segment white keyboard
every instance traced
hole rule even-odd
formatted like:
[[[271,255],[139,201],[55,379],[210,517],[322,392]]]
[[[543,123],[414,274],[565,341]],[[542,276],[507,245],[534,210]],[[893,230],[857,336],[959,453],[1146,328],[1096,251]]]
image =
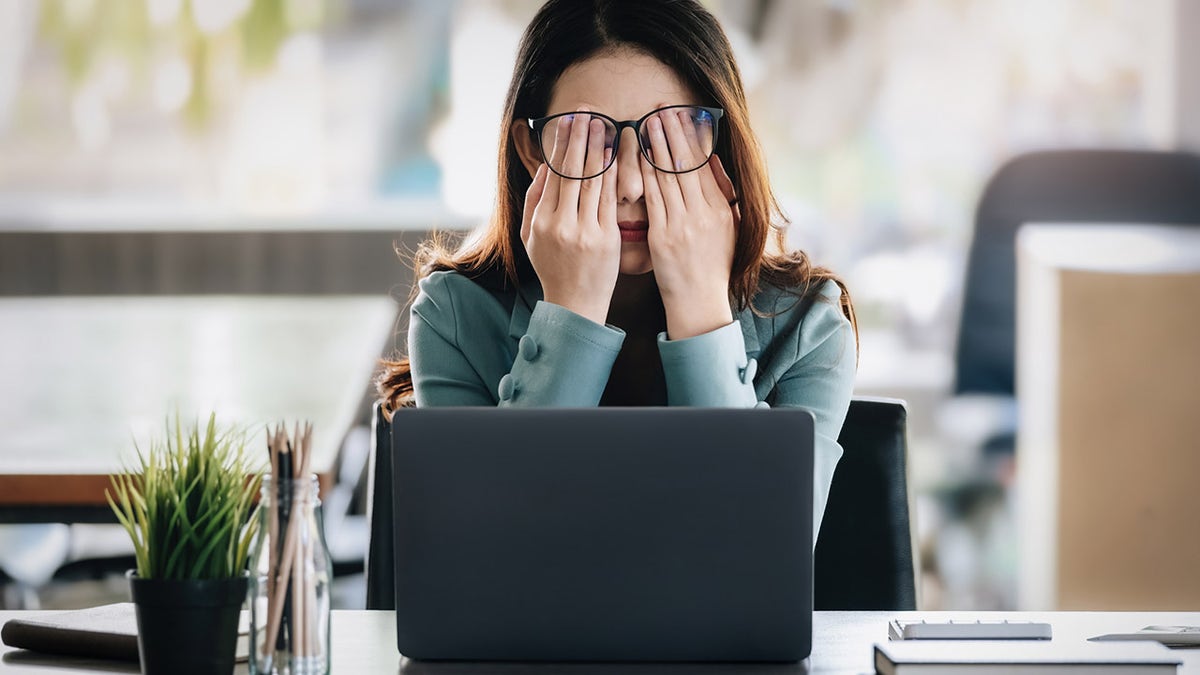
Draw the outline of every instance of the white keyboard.
[[[893,620],[889,625],[889,639],[895,640],[937,639],[942,640],[1048,640],[1052,637],[1051,626],[1047,623],[1023,621],[907,621]]]

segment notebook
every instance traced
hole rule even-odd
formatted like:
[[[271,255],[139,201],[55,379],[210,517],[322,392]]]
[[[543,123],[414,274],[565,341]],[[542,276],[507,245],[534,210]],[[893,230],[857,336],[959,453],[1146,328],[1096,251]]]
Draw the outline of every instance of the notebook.
[[[35,616],[9,619],[0,630],[0,641],[11,647],[52,654],[138,662],[137,625],[134,605],[130,603],[118,603],[90,608],[43,614]],[[243,610],[239,630],[240,635],[237,645],[237,661],[248,660],[248,614]]]
[[[416,659],[548,661],[797,661],[810,655],[812,634],[813,419],[809,411],[795,409],[603,408],[577,409],[415,408],[396,413],[392,421],[397,640],[401,654]]]
[[[1003,675],[1025,673],[1052,673],[1056,675],[1120,674],[1125,675],[1174,675],[1182,660],[1165,647],[1155,643],[1109,644],[1055,642],[967,641],[940,642],[936,641],[905,641],[876,644],[874,648],[875,667],[878,675]]]

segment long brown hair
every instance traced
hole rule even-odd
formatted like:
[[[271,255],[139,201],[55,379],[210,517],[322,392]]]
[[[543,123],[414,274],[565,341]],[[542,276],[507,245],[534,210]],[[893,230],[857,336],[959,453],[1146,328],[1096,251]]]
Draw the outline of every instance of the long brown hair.
[[[784,218],[770,187],[762,153],[750,126],[745,94],[730,44],[715,18],[695,0],[550,0],[541,7],[523,34],[504,106],[498,161],[498,198],[490,225],[452,250],[436,238],[421,245],[413,259],[417,279],[439,270],[453,270],[494,289],[515,286],[536,277],[519,236],[525,193],[533,180],[520,159],[509,129],[514,120],[545,115],[557,78],[569,67],[607,50],[632,49],[648,54],[671,68],[706,104],[724,108],[728,132],[720,135],[716,150],[735,187],[741,213],[730,280],[730,293],[740,309],[747,308],[762,283],[794,291],[799,302],[831,279],[841,287],[840,308],[857,329],[851,300],[844,283],[828,269],[815,267],[801,250],[785,254]],[[389,410],[412,402],[413,386],[408,359],[386,360],[376,385]]]

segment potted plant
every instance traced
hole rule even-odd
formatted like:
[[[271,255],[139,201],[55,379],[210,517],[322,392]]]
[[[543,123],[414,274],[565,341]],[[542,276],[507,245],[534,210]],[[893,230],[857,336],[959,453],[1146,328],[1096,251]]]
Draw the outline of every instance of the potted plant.
[[[168,420],[165,439],[152,442],[147,453],[136,447],[137,464],[132,471],[111,476],[112,494],[105,490],[108,502],[133,541],[137,567],[128,573],[138,624],[138,640],[142,672],[148,675],[198,673],[227,675],[233,671],[240,611],[245,601],[248,581],[247,557],[259,521],[253,512],[262,475],[251,468],[245,454],[245,434],[231,429],[218,429],[214,413],[202,433],[198,424],[184,430],[177,415],[173,425]]]

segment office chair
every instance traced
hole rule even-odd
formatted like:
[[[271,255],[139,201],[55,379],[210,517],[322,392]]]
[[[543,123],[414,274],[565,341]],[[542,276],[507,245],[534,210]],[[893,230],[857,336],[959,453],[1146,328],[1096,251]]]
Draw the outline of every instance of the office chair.
[[[394,534],[392,526],[393,502],[393,481],[390,422],[385,416],[381,403],[377,402],[374,407],[372,422],[372,443],[368,468],[368,511],[369,535],[367,559],[365,572],[366,582],[366,609],[395,609],[394,562]],[[403,410],[397,410],[394,414],[403,414]]]
[[[1030,222],[1144,223],[1200,225],[1200,156],[1186,153],[1124,150],[1061,150],[1022,154],[1003,165],[987,183],[977,208],[973,240],[969,250],[964,298],[955,356],[956,376],[954,394],[988,394],[1009,397],[1014,396],[1016,259],[1014,238],[1021,225]]]
[[[915,567],[912,552],[905,468],[906,440],[905,432],[906,412],[902,401],[884,399],[854,399],[839,440],[845,451],[836,471],[815,554],[814,571],[816,609],[854,609],[899,610],[915,609]],[[392,478],[390,425],[376,404],[373,427],[374,448],[371,454],[370,479],[370,537],[366,574],[366,609],[394,609],[394,558],[392,520]]]
[[[903,400],[859,397],[852,400],[838,440],[844,451],[835,471],[814,554],[814,608],[820,610],[916,610],[916,579],[906,475],[907,444],[906,433],[907,411]]]

